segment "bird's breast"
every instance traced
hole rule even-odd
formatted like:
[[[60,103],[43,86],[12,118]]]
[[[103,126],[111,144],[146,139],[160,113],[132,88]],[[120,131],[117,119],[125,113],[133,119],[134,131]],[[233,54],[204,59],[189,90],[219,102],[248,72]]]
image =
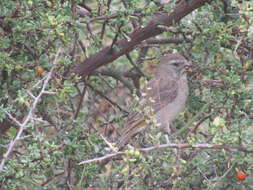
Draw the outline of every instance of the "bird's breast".
[[[159,111],[156,116],[157,116],[157,119],[161,121],[160,122],[164,123],[165,120],[167,122],[165,123],[170,123],[172,121],[177,117],[179,113],[185,106],[186,101],[188,96],[188,85],[186,77],[185,78],[178,80],[178,93],[176,97],[173,102],[171,102],[165,106],[164,107],[163,109],[159,110]]]

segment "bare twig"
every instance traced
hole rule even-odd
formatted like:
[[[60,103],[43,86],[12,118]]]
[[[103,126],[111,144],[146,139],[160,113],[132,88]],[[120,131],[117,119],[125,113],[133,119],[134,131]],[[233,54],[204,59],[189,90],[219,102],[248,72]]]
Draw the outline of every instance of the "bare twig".
[[[242,146],[231,146],[227,145],[211,144],[206,143],[204,144],[176,144],[173,143],[169,144],[163,144],[155,146],[147,147],[148,148],[143,148],[135,149],[143,153],[147,153],[153,151],[155,151],[167,148],[173,149],[171,148],[178,149],[190,149],[194,148],[201,149],[207,149],[222,150],[226,150],[230,151],[232,150],[236,150],[248,153],[253,153],[253,151],[252,150],[248,150],[246,147]],[[122,151],[118,151],[118,152],[108,154],[104,156],[88,160],[78,163],[78,165],[100,161],[101,161],[118,156],[121,156],[126,154],[126,153]]]
[[[89,160],[83,161],[77,164],[80,165],[90,163],[100,161],[106,160],[106,159],[115,157],[116,156],[120,156],[125,154],[126,153],[122,151],[118,151],[120,152],[111,153],[101,157],[96,158]]]
[[[48,73],[41,90],[38,96],[34,97],[34,101],[31,107],[25,120],[21,123],[18,120],[11,116],[11,114],[7,112],[6,113],[9,117],[12,120],[19,126],[19,130],[15,138],[9,143],[8,148],[6,152],[3,156],[3,158],[0,165],[0,171],[1,173],[4,169],[5,162],[6,162],[9,156],[12,152],[17,142],[22,139],[22,135],[23,131],[27,128],[27,124],[33,119],[33,113],[44,92],[48,92],[46,90],[46,88],[52,76],[52,73],[58,57],[60,50],[59,50],[56,55],[55,58],[54,63],[49,73]]]
[[[113,101],[102,93],[101,91],[95,88],[91,85],[87,83],[85,83],[86,85],[100,96],[104,98],[106,100],[113,106],[114,106],[120,110],[120,111],[124,111],[124,112],[128,113],[127,110],[126,110],[119,105],[115,102]]]
[[[141,76],[145,76],[145,75],[140,69],[134,62],[131,57],[129,53],[127,53],[126,56],[129,61],[134,68]]]
[[[92,9],[87,5],[83,2],[82,2],[78,5],[84,8],[91,13],[89,14],[92,14]]]
[[[242,41],[242,39],[239,39],[237,42],[237,43],[233,52],[234,57],[238,59],[239,61],[240,59],[237,53],[237,50],[240,45]]]
[[[86,86],[85,86],[82,91],[81,94],[77,107],[76,112],[75,110],[74,119],[76,119],[77,118],[82,106],[86,92]]]
[[[113,145],[113,144],[108,141],[101,133],[100,136],[109,147],[113,152],[117,152],[117,148],[114,146]]]
[[[114,46],[116,43],[121,32],[121,28],[122,28],[124,24],[125,23],[121,22],[118,28],[118,32],[117,30],[115,37],[113,39],[112,43],[110,47],[110,51],[112,51]]]
[[[92,73],[93,75],[97,75],[99,74],[112,77],[117,80],[124,84],[132,93],[134,89],[134,87],[131,83],[126,77],[130,77],[129,76],[125,76],[126,74],[126,72],[117,70],[115,69],[101,69]]]
[[[209,114],[204,117],[200,119],[193,129],[190,130],[192,131],[190,132],[195,133],[199,126],[206,120],[211,117],[212,113]]]

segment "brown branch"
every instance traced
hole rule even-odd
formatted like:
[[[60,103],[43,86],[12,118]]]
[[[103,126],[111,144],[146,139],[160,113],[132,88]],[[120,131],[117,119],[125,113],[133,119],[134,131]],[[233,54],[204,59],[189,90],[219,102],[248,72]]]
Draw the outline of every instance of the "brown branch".
[[[106,26],[108,22],[106,19],[103,23],[102,28],[100,34],[100,40],[103,40],[106,28]]]
[[[33,59],[37,59],[37,55],[35,51],[32,49],[34,48],[32,48],[26,44],[23,44],[24,48],[35,58]]]
[[[79,113],[82,107],[82,106],[86,92],[86,86],[85,86],[82,91],[81,94],[77,107],[76,111],[74,115],[74,119],[77,119]]]
[[[192,41],[193,40],[189,38],[183,39],[185,38],[171,38],[167,39],[149,39],[144,42],[147,42],[149,44],[165,44],[172,43],[179,44],[184,42],[188,42],[187,43]]]
[[[141,70],[134,62],[128,52],[126,55],[126,56],[130,63],[133,67],[141,76],[145,76],[145,75]]]
[[[78,5],[84,8],[91,13],[89,14],[92,14],[92,9],[83,2]]]
[[[82,41],[80,40],[78,40],[79,45],[81,48],[84,54],[86,54],[86,48]]]
[[[137,30],[130,34],[130,40],[126,40],[124,39],[116,42],[118,48],[114,48],[111,52],[110,46],[105,48],[98,52],[94,54],[87,59],[81,64],[74,68],[73,72],[81,76],[86,76],[98,68],[115,60],[121,56],[131,51],[141,42],[151,37],[153,37],[164,32],[159,27],[159,25],[171,26],[180,21],[184,17],[196,9],[202,6],[206,3],[213,0],[192,0],[190,1],[182,1],[176,5],[172,11],[169,15],[164,13],[162,14],[156,14],[155,16],[146,27],[137,29]]]
[[[209,114],[198,121],[198,122],[192,130],[191,128],[191,132],[194,133],[195,133],[199,126],[206,120],[210,118],[212,114],[211,113]]]
[[[101,74],[103,75],[112,77],[117,80],[124,84],[132,93],[134,89],[134,87],[131,83],[126,77],[127,73],[126,73],[122,71],[111,69],[101,69],[101,70],[93,72],[92,75],[96,75]]]
[[[112,42],[110,46],[110,52],[113,51],[114,45],[118,45],[116,43],[119,36],[121,32],[121,28],[122,28],[124,24],[125,23],[121,22],[116,33],[115,37],[114,37]]]

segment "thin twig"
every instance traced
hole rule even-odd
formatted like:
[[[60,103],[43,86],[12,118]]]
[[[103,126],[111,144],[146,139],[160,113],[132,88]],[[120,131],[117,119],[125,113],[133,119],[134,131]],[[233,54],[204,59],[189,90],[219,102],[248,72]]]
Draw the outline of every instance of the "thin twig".
[[[144,42],[144,43],[151,44],[168,44],[172,43],[177,44],[184,43],[188,43],[193,41],[193,39],[189,38],[165,38],[163,39],[149,39]]]
[[[45,79],[44,83],[40,92],[34,99],[34,101],[31,107],[25,120],[21,123],[18,120],[11,116],[11,114],[7,112],[6,113],[9,117],[11,119],[20,127],[18,132],[15,138],[9,143],[8,148],[6,152],[3,156],[3,158],[0,165],[0,171],[1,173],[4,169],[5,162],[6,162],[9,156],[12,152],[17,142],[22,139],[21,135],[26,128],[30,120],[32,120],[33,113],[37,105],[45,91],[50,79],[51,79],[53,70],[55,66],[60,50],[59,50],[56,55],[55,58],[54,63],[50,71]]]
[[[86,92],[86,86],[85,86],[82,91],[81,94],[77,107],[77,108],[74,115],[74,119],[78,119],[77,118],[82,106]]]
[[[121,82],[123,84],[132,92],[133,92],[134,88],[134,87],[129,80],[129,79],[125,78],[128,76],[123,76],[127,73],[126,72],[117,70],[115,69],[101,69],[97,71],[95,71],[91,74],[96,75],[98,75],[99,74],[112,77],[117,80]]]
[[[100,136],[109,147],[113,152],[117,152],[117,148],[114,146],[113,145],[113,144],[108,141],[101,133]]]
[[[121,22],[118,28],[118,31],[116,33],[115,37],[114,37],[110,47],[110,51],[112,51],[114,47],[114,46],[116,43],[121,32],[121,28],[123,27],[124,23],[125,22]]]
[[[126,110],[119,105],[115,102],[113,101],[102,93],[102,92],[95,88],[91,85],[89,83],[85,83],[85,84],[100,96],[104,98],[106,100],[113,106],[117,107],[120,111],[123,111],[127,113],[127,110]]]
[[[145,75],[141,70],[134,62],[131,57],[129,53],[127,53],[126,56],[130,63],[134,68],[140,75],[145,77]]]
[[[202,144],[176,144],[173,143],[169,144],[164,144],[143,148],[135,149],[139,151],[139,152],[146,153],[153,151],[157,151],[163,149],[169,148],[173,149],[191,149],[195,148],[200,149],[207,149],[222,150],[226,150],[230,151],[232,150],[236,150],[248,153],[253,153],[253,151],[252,150],[248,150],[246,147],[242,146],[231,146],[227,145],[211,144],[206,143]],[[79,165],[100,161],[101,161],[118,156],[125,155],[126,153],[127,152],[119,151],[117,152],[108,154],[104,156],[95,158],[93,159],[83,161],[77,164]]]
[[[117,156],[123,155],[126,153],[121,151],[120,152],[112,153],[106,155],[101,157],[96,158],[89,160],[83,161],[77,164],[80,165],[90,163],[100,161],[107,160],[105,159],[111,158]]]
[[[238,59],[239,61],[240,59],[237,53],[237,50],[240,45],[242,41],[242,39],[239,39],[237,42],[237,43],[233,52],[234,57]]]

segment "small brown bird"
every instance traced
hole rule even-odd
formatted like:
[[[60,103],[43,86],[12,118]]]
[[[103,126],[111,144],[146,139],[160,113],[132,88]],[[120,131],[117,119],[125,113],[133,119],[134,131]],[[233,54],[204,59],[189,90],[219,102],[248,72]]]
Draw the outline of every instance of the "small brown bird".
[[[177,116],[181,110],[185,107],[185,103],[187,99],[188,95],[188,91],[187,76],[185,70],[185,68],[190,66],[190,64],[184,57],[179,54],[168,54],[162,57],[161,58],[154,79],[147,84],[142,91],[141,102],[144,107],[150,107],[155,116],[157,120],[161,125],[164,131],[168,133],[170,132],[170,124]],[[129,114],[126,124],[124,126],[119,139],[117,142],[117,146],[120,148],[127,144],[132,137],[134,135],[139,132],[146,127],[149,127],[146,121],[147,117],[145,114],[141,113],[134,112]]]

